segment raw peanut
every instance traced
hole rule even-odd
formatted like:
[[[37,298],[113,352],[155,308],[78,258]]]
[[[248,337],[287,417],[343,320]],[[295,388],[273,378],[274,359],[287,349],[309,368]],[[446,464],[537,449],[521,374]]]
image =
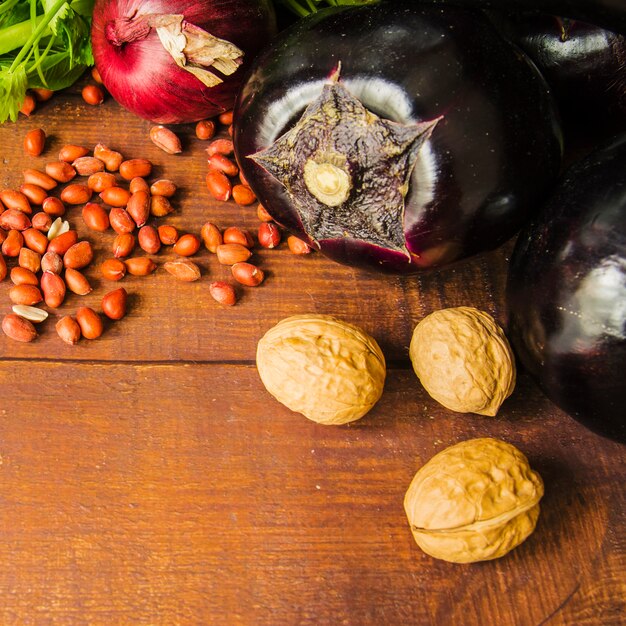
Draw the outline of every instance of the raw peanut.
[[[37,275],[31,270],[20,266],[16,266],[11,269],[10,274],[10,278],[14,285],[31,285],[37,287],[39,286],[39,279]]]
[[[87,227],[94,231],[103,232],[107,230],[110,225],[108,212],[100,205],[95,203],[89,202],[82,208],[82,217]]]
[[[163,196],[152,196],[150,199],[150,212],[153,216],[158,217],[162,217],[170,213],[174,210],[171,204],[167,198]]]
[[[31,221],[32,227],[43,233],[47,233],[52,225],[52,220],[51,216],[44,212],[39,212],[32,216]]]
[[[104,100],[104,92],[102,88],[98,85],[87,85],[82,89],[81,94],[83,99],[87,104],[95,106],[102,104]]]
[[[259,226],[258,233],[258,240],[261,246],[265,248],[272,249],[279,245],[281,238],[281,233],[277,225],[272,222],[264,222]]]
[[[71,229],[64,233],[58,235],[49,240],[48,251],[54,252],[62,256],[68,251],[70,247],[77,243],[78,239],[78,235],[76,230]]]
[[[42,208],[45,213],[53,217],[59,217],[65,214],[66,208],[62,201],[58,198],[53,196],[49,196],[43,201]]]
[[[173,245],[178,240],[179,234],[177,230],[174,226],[168,225],[160,225],[157,229],[160,241],[164,245]]]
[[[240,262],[235,264],[231,267],[231,271],[234,278],[243,285],[254,287],[259,285],[263,282],[264,276],[264,272],[259,268],[252,264],[244,262]]]
[[[91,70],[91,75],[94,81],[99,84],[103,84],[103,82],[100,74],[96,67],[94,65]]]
[[[27,269],[31,271],[35,274],[41,269],[41,255],[38,253],[26,247],[22,247],[18,256],[18,265],[23,268]]]
[[[0,245],[6,240],[7,236],[7,232],[5,229],[1,228],[0,229]]]
[[[31,227],[23,231],[22,232],[25,244],[29,249],[42,255],[46,252],[49,242],[49,241],[45,234],[36,229]]]
[[[177,135],[172,131],[162,125],[152,126],[149,134],[151,141],[159,148],[168,154],[177,154],[182,152],[181,142]]]
[[[101,336],[104,329],[102,320],[99,314],[90,307],[79,307],[76,312],[76,320],[80,328],[82,336],[88,339],[95,339]]]
[[[215,135],[216,127],[215,123],[211,120],[202,120],[196,123],[195,131],[196,137],[201,140],[206,140],[210,139]]]
[[[63,256],[63,263],[66,268],[80,269],[87,266],[93,259],[93,250],[89,241],[79,241],[70,247]]]
[[[24,149],[27,155],[32,156],[39,156],[43,151],[45,146],[46,136],[45,132],[42,129],[38,128],[32,130],[27,133],[24,139]]]
[[[148,220],[150,213],[150,198],[149,193],[145,190],[140,190],[133,193],[130,197],[127,204],[126,209],[133,220],[138,227],[142,227]]]
[[[2,244],[1,251],[4,256],[13,257],[13,258],[18,257],[20,251],[24,244],[23,236],[21,231],[11,229],[7,234],[7,236]]]
[[[294,254],[309,254],[313,249],[304,241],[292,235],[287,238],[288,249]]]
[[[13,313],[33,323],[40,323],[46,320],[49,314],[45,310],[35,307],[23,305],[13,305],[12,307]]]
[[[99,194],[100,198],[108,205],[115,207],[126,207],[131,196],[129,191],[120,187],[114,186],[105,189]]]
[[[32,93],[26,92],[25,96],[21,106],[19,112],[29,117],[31,113],[35,110],[36,106],[36,101]]]
[[[20,211],[29,215],[33,212],[27,197],[20,191],[12,189],[5,189],[0,192],[0,199],[7,209],[11,209]]]
[[[0,214],[0,227],[6,230],[11,230],[22,231],[30,227],[31,227],[31,221],[27,214],[21,211],[14,209],[8,209]]]
[[[230,124],[227,129],[227,131],[230,137],[233,137],[234,132],[234,128],[233,124]]]
[[[136,242],[135,236],[131,233],[121,233],[116,236],[113,242],[113,246],[112,246],[114,257],[119,258],[129,256],[133,250]]]
[[[105,279],[113,281],[121,280],[125,276],[127,269],[124,262],[116,258],[108,259],[101,263],[100,270],[102,275]]]
[[[76,160],[89,154],[89,150],[81,146],[68,144],[62,147],[60,151],[58,156],[59,160],[64,162],[71,163]]]
[[[152,163],[146,159],[132,159],[121,162],[119,169],[119,173],[124,179],[129,181],[136,177],[140,177],[144,178],[150,176],[152,169]]]
[[[39,170],[30,168],[23,170],[24,183],[34,184],[48,191],[53,189],[58,185],[57,181],[47,174]]]
[[[144,225],[139,229],[137,239],[142,250],[149,254],[154,254],[158,253],[161,247],[161,242],[156,228],[151,225]]]
[[[71,345],[77,344],[81,337],[81,328],[77,321],[73,317],[66,315],[59,319],[55,326],[56,331],[59,337],[65,342]]]
[[[49,89],[43,88],[31,88],[30,90],[35,98],[36,102],[45,102],[51,99],[54,94],[54,91]]]
[[[148,184],[143,177],[136,177],[130,180],[129,186],[129,190],[132,195],[138,191],[144,191],[149,192],[150,188]]]
[[[145,276],[151,274],[157,267],[155,263],[148,257],[134,257],[125,260],[124,262],[128,273],[135,276]]]
[[[44,271],[51,271],[55,273],[60,274],[63,270],[63,261],[62,257],[57,252],[48,251],[42,256],[41,263],[41,269]]]
[[[2,323],[2,330],[11,339],[22,342],[29,342],[34,340],[37,336],[37,332],[32,322],[14,313],[11,313],[4,316]]]
[[[201,276],[201,272],[198,265],[187,259],[183,258],[166,262],[163,266],[166,271],[181,281],[190,282],[198,280]]]
[[[130,233],[134,230],[136,226],[135,222],[127,211],[123,208],[113,207],[109,213],[109,219],[111,226],[115,232],[119,234]]]
[[[231,155],[234,151],[234,146],[232,140],[223,138],[213,140],[206,149],[207,154],[209,157],[215,154]]]
[[[9,299],[15,304],[21,304],[31,306],[43,301],[43,297],[39,288],[34,285],[26,283],[22,283],[14,285],[9,291]]]
[[[58,274],[51,272],[44,272],[41,277],[41,289],[43,293],[45,304],[51,308],[59,308],[65,299],[66,287],[64,280]]]
[[[116,184],[116,180],[115,175],[109,172],[97,172],[91,175],[90,175],[87,181],[87,186],[95,192],[99,193],[110,187],[114,187]]]
[[[121,287],[104,295],[102,299],[101,306],[104,313],[107,317],[113,320],[118,320],[123,318],[126,313],[128,292],[122,287]]]
[[[224,230],[222,235],[224,243],[237,243],[251,249],[254,245],[254,241],[252,236],[249,232],[237,227],[229,227]]]
[[[226,201],[230,198],[232,190],[232,186],[230,181],[226,175],[222,172],[211,168],[206,175],[206,185],[209,192],[214,199],[221,201]]]
[[[232,187],[232,195],[233,199],[238,205],[245,206],[252,204],[257,201],[256,195],[254,193],[251,188],[243,184],[239,184]]]
[[[118,171],[123,160],[123,155],[119,152],[115,151],[100,143],[94,147],[94,157],[102,161],[105,165],[106,169],[110,172]]]
[[[175,253],[181,256],[191,256],[197,253],[201,244],[200,238],[193,234],[188,233],[188,234],[181,235],[173,247]]]
[[[73,161],[72,164],[78,175],[83,176],[90,176],[95,173],[104,171],[105,165],[100,159],[89,156],[83,156]]]
[[[174,195],[178,187],[171,180],[165,179],[159,179],[153,183],[150,187],[150,192],[152,195],[170,197]]]
[[[234,111],[230,110],[222,113],[218,116],[218,119],[221,124],[225,126],[230,126],[233,122],[233,112]]]
[[[246,247],[237,243],[230,243],[228,244],[224,244],[218,245],[216,251],[218,262],[223,265],[233,265],[237,263],[247,261],[253,253]]]
[[[209,291],[214,300],[223,305],[232,306],[236,304],[237,299],[234,287],[228,283],[221,281],[217,281],[209,284]]]
[[[48,195],[46,191],[42,188],[37,185],[30,183],[25,183],[20,186],[19,191],[27,198],[30,204],[40,206]]]
[[[7,265],[4,257],[0,252],[0,282],[4,280],[6,278],[8,271]]]
[[[54,162],[50,162],[45,165],[45,170],[48,175],[55,180],[62,183],[67,183],[75,177],[77,173],[71,164],[63,161],[58,161]]]
[[[65,187],[60,194],[60,199],[65,203],[74,205],[77,204],[83,204],[89,201],[92,195],[92,190],[87,185],[80,183],[74,183]]]
[[[208,167],[218,170],[231,177],[235,176],[239,173],[239,169],[233,161],[226,156],[220,153],[215,153],[208,158]]]
[[[201,229],[201,237],[207,250],[213,253],[216,253],[217,247],[223,243],[223,238],[220,229],[214,224],[210,222],[206,222]]]
[[[268,213],[264,206],[260,203],[259,203],[257,207],[257,216],[260,221],[265,222],[272,222],[273,220],[272,216]]]
[[[64,277],[67,288],[72,292],[78,295],[86,295],[92,291],[92,288],[87,278],[78,270],[71,268],[67,268],[65,271]]]
[[[54,239],[54,238],[71,230],[70,226],[68,221],[62,219],[62,217],[57,217],[51,224],[49,229],[47,233],[47,238],[50,240]]]

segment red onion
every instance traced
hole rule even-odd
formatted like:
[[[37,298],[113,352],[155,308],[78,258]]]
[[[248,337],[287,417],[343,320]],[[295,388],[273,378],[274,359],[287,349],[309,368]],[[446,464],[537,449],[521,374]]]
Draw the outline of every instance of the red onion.
[[[177,123],[192,122],[211,117],[232,108],[246,67],[255,55],[276,32],[275,14],[270,0],[96,0],[92,23],[92,45],[96,66],[108,91],[121,105],[141,117],[160,123]]]

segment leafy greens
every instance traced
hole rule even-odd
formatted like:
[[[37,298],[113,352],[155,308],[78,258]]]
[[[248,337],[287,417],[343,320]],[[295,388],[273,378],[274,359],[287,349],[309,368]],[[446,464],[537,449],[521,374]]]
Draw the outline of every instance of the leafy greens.
[[[90,40],[90,22],[95,0],[0,0],[0,123],[10,119],[15,121],[24,100],[27,89],[40,87],[55,90],[62,89],[74,83],[88,66],[93,64]]]

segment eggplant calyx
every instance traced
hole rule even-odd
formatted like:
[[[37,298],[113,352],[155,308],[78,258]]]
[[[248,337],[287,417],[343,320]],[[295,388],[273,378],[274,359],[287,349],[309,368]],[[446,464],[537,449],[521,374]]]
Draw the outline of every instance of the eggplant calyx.
[[[429,139],[440,118],[411,124],[402,124],[381,118],[369,110],[338,81],[338,72],[333,72],[316,99],[309,104],[296,124],[265,149],[248,156],[263,168],[284,187],[308,237],[316,243],[325,240],[349,238],[402,253],[411,259],[406,243],[404,228],[405,198],[409,189],[409,182],[421,148]]]

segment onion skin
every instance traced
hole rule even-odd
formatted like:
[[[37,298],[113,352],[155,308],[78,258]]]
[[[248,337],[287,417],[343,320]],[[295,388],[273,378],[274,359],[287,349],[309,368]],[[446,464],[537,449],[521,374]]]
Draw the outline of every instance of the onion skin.
[[[501,245],[521,227],[557,176],[561,157],[561,134],[554,103],[544,80],[531,62],[501,36],[483,16],[464,9],[395,2],[373,6],[328,9],[304,19],[279,35],[256,60],[239,95],[235,110],[234,139],[237,159],[246,178],[269,213],[288,230],[338,262],[397,273],[408,273],[445,265]],[[406,124],[441,118],[417,159],[405,201],[404,230],[409,255],[357,239],[344,238],[313,241],[305,230],[284,187],[249,157],[266,148],[296,122],[307,105],[318,96],[326,79],[341,62],[341,82],[364,106],[384,118]]]
[[[104,84],[115,100],[137,115],[156,123],[167,124],[192,122],[212,117],[232,108],[245,70],[252,58],[275,34],[276,24],[275,14],[270,0],[213,0],[208,2],[151,0],[144,2],[137,0],[97,0],[94,10],[92,24],[92,44],[95,62]],[[174,14],[183,14],[186,21],[236,45],[244,51],[243,64],[233,75],[223,77],[223,83],[208,88],[197,78],[177,65],[163,46],[155,30],[151,28],[148,36],[116,46],[111,44],[109,23],[120,18],[135,18],[150,14]]]
[[[570,169],[536,219],[520,232],[511,260],[507,288],[509,319],[507,335],[521,363],[533,376],[548,397],[565,412],[599,434],[626,443],[626,385],[623,380],[626,369],[626,133],[581,160]]]

